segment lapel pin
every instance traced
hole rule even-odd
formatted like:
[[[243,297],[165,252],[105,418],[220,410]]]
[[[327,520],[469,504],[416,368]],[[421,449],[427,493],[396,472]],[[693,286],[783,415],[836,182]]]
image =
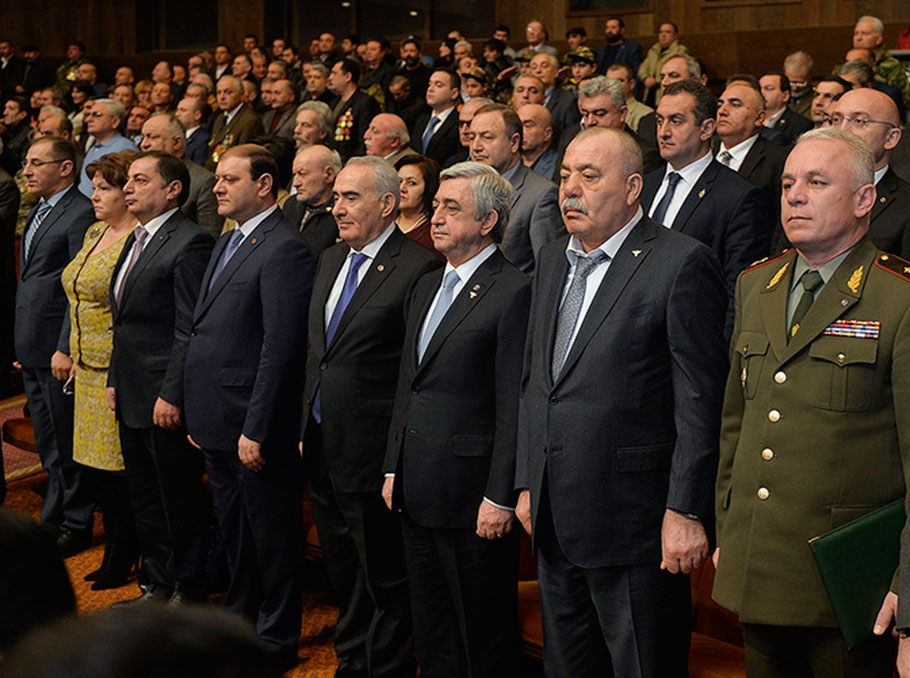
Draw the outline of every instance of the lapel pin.
[[[477,293],[473,290],[469,292],[469,295],[470,299],[474,299],[477,295]]]
[[[637,258],[641,253],[643,251],[639,249],[640,250],[632,250],[632,252],[633,256]]]
[[[698,193],[698,197],[701,198],[705,197],[706,191],[707,190],[703,189]]]
[[[380,272],[384,271],[384,266],[383,264],[379,264],[378,266],[377,264],[376,270]]]
[[[879,198],[881,203],[885,203],[886,201],[886,197],[883,196]]]
[[[846,307],[849,303],[850,302],[846,299],[842,299],[841,302],[842,307]]]
[[[475,291],[479,290],[480,288],[480,284],[475,284],[472,289]]]
[[[254,245],[257,243],[257,239],[255,238],[254,237],[251,241],[251,244]]]

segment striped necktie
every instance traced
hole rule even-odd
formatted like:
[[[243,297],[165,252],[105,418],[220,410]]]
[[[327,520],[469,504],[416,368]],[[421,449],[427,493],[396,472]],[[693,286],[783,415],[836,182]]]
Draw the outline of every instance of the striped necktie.
[[[28,261],[31,245],[35,235],[43,222],[53,207],[48,201],[42,201],[38,208],[24,237],[24,256],[26,261]]]

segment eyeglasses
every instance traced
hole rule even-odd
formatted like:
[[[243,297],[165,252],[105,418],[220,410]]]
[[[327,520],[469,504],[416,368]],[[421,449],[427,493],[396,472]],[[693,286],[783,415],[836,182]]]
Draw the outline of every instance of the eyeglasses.
[[[100,111],[93,111],[89,113],[84,114],[88,117],[100,118],[106,116],[104,115],[108,115],[104,112]]]
[[[830,123],[835,126],[842,127],[845,121],[847,126],[854,129],[865,129],[870,124],[878,124],[885,125],[890,128],[897,127],[893,123],[885,121],[873,120],[861,114],[854,114],[846,116],[839,113],[835,113],[830,116]]]
[[[36,169],[39,169],[43,166],[62,162],[66,159],[60,159],[44,161],[40,160],[31,159],[27,159],[21,162],[21,167],[24,169],[30,166]]]

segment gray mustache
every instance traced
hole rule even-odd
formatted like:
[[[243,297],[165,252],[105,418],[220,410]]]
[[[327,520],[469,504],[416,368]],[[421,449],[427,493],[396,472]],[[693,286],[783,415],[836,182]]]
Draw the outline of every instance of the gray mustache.
[[[581,199],[577,198],[571,198],[571,197],[563,200],[560,206],[562,214],[565,215],[568,209],[576,210],[587,216],[588,214],[588,209]]]

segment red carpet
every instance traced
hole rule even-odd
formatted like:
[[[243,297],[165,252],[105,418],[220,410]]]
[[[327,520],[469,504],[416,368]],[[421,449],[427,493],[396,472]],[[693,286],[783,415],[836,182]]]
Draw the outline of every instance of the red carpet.
[[[3,455],[3,470],[7,482],[29,476],[41,471],[41,464],[37,454],[20,449],[4,442],[2,446]],[[0,401],[0,428],[6,420],[23,417],[23,406],[25,402],[25,396],[23,395]]]

